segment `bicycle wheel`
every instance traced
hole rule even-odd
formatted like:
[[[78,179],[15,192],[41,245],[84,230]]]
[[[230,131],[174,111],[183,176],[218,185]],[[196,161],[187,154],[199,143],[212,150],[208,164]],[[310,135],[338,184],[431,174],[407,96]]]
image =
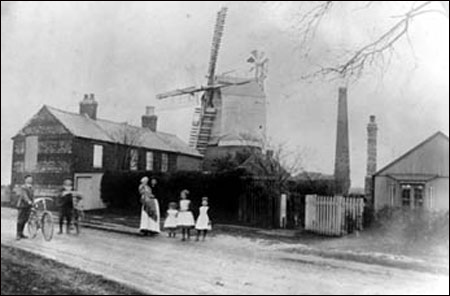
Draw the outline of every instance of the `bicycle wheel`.
[[[53,217],[51,213],[49,212],[44,212],[42,216],[42,233],[46,241],[50,241],[52,239],[54,230]]]
[[[28,220],[28,230],[30,238],[34,239],[37,235],[38,230],[39,226],[39,223],[37,214],[34,212],[32,212]]]

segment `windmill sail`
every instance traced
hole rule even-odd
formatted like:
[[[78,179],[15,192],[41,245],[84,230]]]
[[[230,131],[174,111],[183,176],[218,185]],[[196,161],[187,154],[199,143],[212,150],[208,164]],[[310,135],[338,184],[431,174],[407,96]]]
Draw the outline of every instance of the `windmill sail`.
[[[250,81],[243,81],[235,83],[224,83],[226,82],[217,83],[215,75],[218,57],[223,35],[226,17],[228,11],[227,7],[223,7],[217,14],[212,43],[208,68],[206,86],[183,88],[157,95],[157,99],[161,100],[163,99],[190,94],[192,95],[198,92],[203,92],[200,107],[195,108],[189,143],[191,147],[197,149],[200,153],[204,155],[210,139],[217,111],[213,105],[213,100],[216,93],[216,89],[236,84],[244,84]]]
[[[212,103],[215,92],[215,74],[219,51],[222,39],[227,11],[227,7],[223,7],[217,14],[216,22],[213,37],[210,58],[207,76],[207,88],[202,99],[202,103],[200,117],[200,127],[195,126],[195,122],[193,122],[190,143],[195,144],[195,148],[203,155],[205,154],[214,124],[216,116],[217,110],[214,108]]]

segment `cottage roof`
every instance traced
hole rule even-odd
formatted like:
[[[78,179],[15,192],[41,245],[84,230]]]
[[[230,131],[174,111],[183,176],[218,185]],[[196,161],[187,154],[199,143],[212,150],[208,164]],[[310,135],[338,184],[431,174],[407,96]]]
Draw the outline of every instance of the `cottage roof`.
[[[101,141],[106,142],[123,144],[131,146],[176,153],[199,157],[202,157],[196,150],[190,147],[175,135],[161,132],[154,132],[149,129],[135,126],[124,123],[119,123],[107,120],[99,119],[94,120],[84,115],[61,110],[48,106],[43,107],[49,112],[72,134],[77,137]]]
[[[433,161],[440,164],[440,174],[448,176],[448,145],[449,137],[440,131],[435,133],[431,136],[422,142],[405,153],[401,156],[378,171],[373,176],[378,176],[390,171],[402,163],[411,156],[418,152],[420,150],[430,146],[428,145],[437,139],[441,141],[435,143],[447,143],[446,155],[446,159],[441,159],[441,155],[436,155],[435,151],[428,153],[429,157],[433,156]],[[424,161],[427,165],[431,165],[431,160],[424,160],[425,155],[420,155],[417,161]],[[403,178],[404,172],[397,174],[395,172],[390,172],[391,177]],[[422,176],[427,175],[428,172],[422,172],[418,171],[414,173],[418,176]],[[408,178],[410,179],[410,173],[406,172],[409,176]],[[440,148],[439,151],[443,151]],[[435,176],[435,174],[432,175]]]

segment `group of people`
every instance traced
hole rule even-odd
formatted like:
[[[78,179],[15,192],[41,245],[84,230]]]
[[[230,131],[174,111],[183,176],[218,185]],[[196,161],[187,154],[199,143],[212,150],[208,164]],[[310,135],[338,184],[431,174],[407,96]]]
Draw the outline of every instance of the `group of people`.
[[[197,241],[202,237],[205,241],[208,231],[212,229],[210,220],[208,214],[209,207],[207,197],[203,197],[201,206],[199,209],[199,215],[196,222],[191,209],[191,202],[188,198],[189,190],[181,190],[179,202],[171,202],[167,211],[163,227],[168,233],[169,237],[175,238],[178,230],[181,230],[183,241],[191,239],[191,230],[195,228],[197,231]],[[141,178],[141,183],[139,187],[139,192],[141,197],[142,211],[141,209],[140,232],[144,235],[154,235],[160,233],[160,217],[159,204],[157,198],[157,182],[155,178],[150,181],[148,177]]]
[[[66,222],[66,233],[69,234],[73,225],[77,234],[79,233],[79,221],[82,211],[82,207],[81,202],[82,198],[81,194],[73,190],[73,183],[71,179],[65,179],[57,198],[57,203],[59,210],[59,234],[63,233],[64,222]],[[34,203],[34,198],[33,179],[31,175],[27,175],[24,179],[24,184],[21,189],[17,204],[18,212],[16,236],[17,240],[28,238],[24,233],[25,226],[30,216]]]
[[[167,231],[170,238],[175,238],[178,230],[181,230],[182,238],[183,241],[191,239],[191,229],[197,230],[197,241],[202,237],[205,241],[208,231],[212,230],[211,221],[208,214],[209,208],[207,197],[203,197],[201,205],[199,209],[199,215],[195,221],[191,208],[191,202],[188,197],[190,192],[186,189],[181,191],[179,202],[171,202],[167,211],[163,227]],[[160,233],[160,210],[157,198],[158,194],[157,189],[157,180],[143,177],[139,186],[140,200],[142,206],[140,224],[140,232],[144,235],[154,235]],[[59,230],[58,234],[63,234],[64,222],[66,223],[66,233],[69,234],[73,225],[77,234],[79,233],[79,222],[82,211],[81,205],[82,195],[73,189],[73,183],[71,179],[65,179],[57,199],[59,211]],[[17,240],[27,238],[24,234],[24,228],[30,216],[34,202],[34,197],[33,180],[32,176],[26,176],[17,205],[18,210],[17,229]]]

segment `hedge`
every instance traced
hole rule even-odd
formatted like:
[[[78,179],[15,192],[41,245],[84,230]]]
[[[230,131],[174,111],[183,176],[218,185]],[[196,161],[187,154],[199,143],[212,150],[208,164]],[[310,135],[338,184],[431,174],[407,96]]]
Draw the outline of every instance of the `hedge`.
[[[134,172],[106,172],[103,177],[101,185],[101,198],[108,208],[129,210],[133,209],[137,211],[140,207],[140,199],[138,188],[142,177],[146,176],[157,179],[158,183],[156,196],[160,204],[161,212],[164,214],[170,202],[178,202],[180,193],[184,189],[188,189],[190,192],[189,198],[192,202],[192,208],[196,214],[201,204],[201,197],[208,196],[211,209],[209,214],[217,219],[237,220],[239,204],[239,197],[243,190],[242,181],[243,172],[239,171],[233,171],[231,172],[218,173],[188,172],[162,173]]]

